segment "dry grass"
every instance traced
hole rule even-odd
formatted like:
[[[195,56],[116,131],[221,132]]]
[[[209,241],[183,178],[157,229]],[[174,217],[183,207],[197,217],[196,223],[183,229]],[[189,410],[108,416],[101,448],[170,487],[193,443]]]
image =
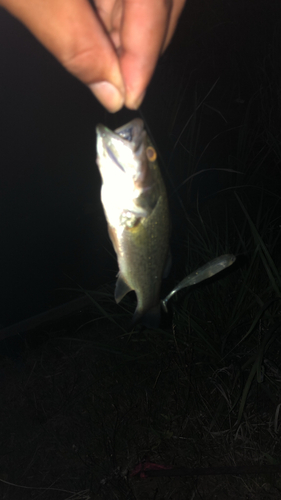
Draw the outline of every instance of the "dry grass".
[[[278,474],[227,476],[141,478],[130,475],[136,465],[145,460],[161,465],[192,468],[201,467],[272,464],[277,463],[281,453],[279,408],[281,381],[272,363],[267,365],[263,382],[254,385],[247,399],[242,422],[237,426],[237,407],[233,408],[236,396],[240,389],[234,385],[239,368],[234,361],[217,369],[194,356],[195,348],[185,334],[176,331],[121,334],[107,320],[99,320],[91,327],[75,333],[75,321],[82,322],[80,317],[71,319],[63,330],[41,332],[41,344],[33,348],[34,337],[38,341],[39,332],[28,340],[26,350],[15,359],[1,359],[1,456],[0,475],[2,500],[35,498],[46,499],[158,499],[235,499],[239,497],[253,499],[279,498],[281,486]],[[280,358],[280,346],[278,341],[266,355],[271,360]],[[241,350],[241,357],[247,354]]]

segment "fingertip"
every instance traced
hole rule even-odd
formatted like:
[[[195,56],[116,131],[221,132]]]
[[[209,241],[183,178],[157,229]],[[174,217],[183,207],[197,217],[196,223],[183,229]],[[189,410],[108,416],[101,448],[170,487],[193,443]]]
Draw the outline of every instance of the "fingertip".
[[[125,106],[129,109],[133,110],[137,110],[140,106],[142,103],[146,93],[146,91],[143,91],[140,95],[128,94],[125,101]]]
[[[88,85],[90,89],[95,96],[99,101],[109,112],[114,113],[120,110],[124,105],[124,95],[113,85],[106,81],[95,83]]]

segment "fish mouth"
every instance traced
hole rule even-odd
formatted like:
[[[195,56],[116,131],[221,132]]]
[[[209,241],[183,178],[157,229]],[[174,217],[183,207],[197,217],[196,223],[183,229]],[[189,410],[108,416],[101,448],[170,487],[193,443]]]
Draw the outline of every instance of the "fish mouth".
[[[102,139],[103,143],[107,150],[110,149],[112,153],[112,145],[117,144],[121,142],[125,144],[131,148],[134,153],[137,153],[141,146],[143,142],[145,135],[143,119],[137,118],[123,126],[118,128],[114,131],[113,131],[101,124],[98,125],[96,129],[98,137]]]
[[[142,183],[147,171],[146,162],[147,162],[145,150],[146,149],[147,135],[145,130],[143,121],[137,118],[113,131],[103,125],[98,125],[96,130],[97,132],[97,164],[101,167],[100,158],[107,158],[111,160],[111,165],[115,165],[122,173],[128,174],[131,179],[138,184]]]
[[[115,132],[118,136],[129,142],[134,145],[134,149],[135,151],[139,148],[141,143],[142,143],[144,135],[144,125],[143,120],[139,119],[141,118],[136,118],[127,124],[123,126],[116,129]]]

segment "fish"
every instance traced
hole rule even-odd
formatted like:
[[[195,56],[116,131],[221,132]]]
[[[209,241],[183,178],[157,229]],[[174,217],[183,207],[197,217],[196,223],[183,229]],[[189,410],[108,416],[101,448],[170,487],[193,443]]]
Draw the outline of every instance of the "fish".
[[[113,245],[117,258],[119,270],[114,295],[118,304],[128,292],[134,290],[137,298],[137,306],[133,316],[132,325],[140,323],[149,328],[157,328],[160,321],[161,302],[159,297],[162,278],[168,274],[170,265],[169,239],[170,235],[170,217],[166,189],[157,160],[157,153],[144,127],[142,119],[137,118],[113,131],[100,123],[97,127],[97,163],[102,180],[101,193],[101,200],[107,223],[109,236]]]
[[[211,277],[225,269],[231,265],[235,262],[236,258],[233,254],[226,254],[218,257],[210,261],[195,271],[190,274],[179,283],[161,302],[161,304],[165,312],[167,312],[167,303],[173,295],[183,288],[192,286],[198,283]]]

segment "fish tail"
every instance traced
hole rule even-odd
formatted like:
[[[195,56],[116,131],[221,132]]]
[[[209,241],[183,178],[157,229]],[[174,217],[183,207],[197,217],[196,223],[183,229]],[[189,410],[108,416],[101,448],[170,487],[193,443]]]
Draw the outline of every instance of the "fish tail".
[[[133,317],[131,326],[133,327],[134,326],[139,323],[145,326],[145,327],[155,329],[159,327],[160,319],[160,303],[155,306],[148,310],[149,311],[144,312],[136,310]]]

